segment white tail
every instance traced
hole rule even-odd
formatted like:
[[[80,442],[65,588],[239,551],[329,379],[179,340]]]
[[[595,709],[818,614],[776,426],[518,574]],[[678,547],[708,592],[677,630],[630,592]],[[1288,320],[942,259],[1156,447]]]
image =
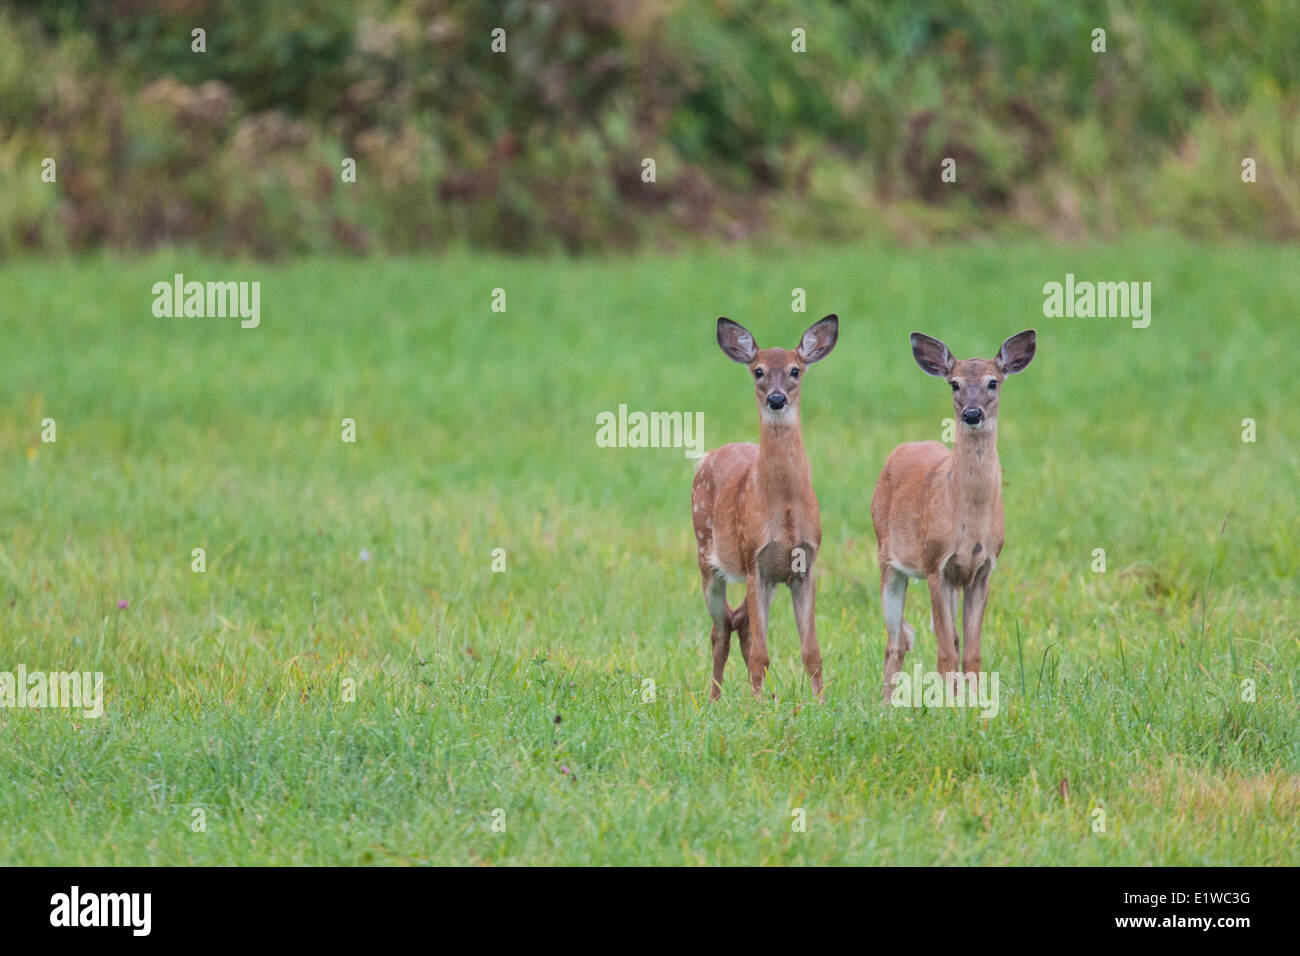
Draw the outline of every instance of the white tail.
[[[748,367],[754,380],[761,425],[760,444],[729,444],[707,454],[696,473],[692,488],[693,521],[706,605],[712,619],[713,676],[709,697],[717,700],[733,631],[737,633],[754,694],[759,696],[769,660],[766,637],[769,607],[776,584],[785,582],[791,590],[803,661],[816,695],[822,696],[822,660],[815,634],[813,563],[821,541],[819,509],[801,439],[799,405],[801,380],[808,365],[825,357],[837,342],[838,318],[830,314],[806,330],[796,351],[774,348],[760,351],[751,333],[725,317],[718,320],[717,339],[725,354]],[[746,582],[745,603],[733,610],[726,603],[727,580]]]
[[[926,578],[931,595],[932,624],[938,643],[937,669],[952,685],[958,684],[957,598],[963,594],[961,673],[979,673],[981,660],[980,641],[990,576],[1004,543],[1005,531],[1001,498],[1001,470],[995,446],[1000,389],[1007,376],[1025,369],[1035,354],[1036,334],[1030,329],[1005,340],[995,359],[955,360],[942,342],[916,332],[910,337],[914,358],[926,373],[946,379],[952,389],[958,429],[952,451],[937,441],[901,444],[888,457],[877,483],[871,503],[871,516],[877,539],[883,609],[887,636],[883,696],[888,700],[905,655],[914,643],[914,630],[902,617],[909,578]]]

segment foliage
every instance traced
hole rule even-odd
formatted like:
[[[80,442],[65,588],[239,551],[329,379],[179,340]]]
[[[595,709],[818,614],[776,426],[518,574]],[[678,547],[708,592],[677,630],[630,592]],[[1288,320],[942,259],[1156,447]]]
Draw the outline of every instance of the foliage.
[[[0,11],[0,246],[0,252],[195,243],[217,253],[271,256],[318,251],[443,249],[450,241],[515,250],[626,248],[692,236],[862,235],[873,221],[900,235],[1033,229],[1064,237],[1114,236],[1135,225],[1160,222],[1192,233],[1289,239],[1300,235],[1297,118],[1300,114],[1300,7],[1288,0],[1162,4],[871,0],[666,3],[659,0],[482,3],[471,0],[295,0],[266,4],[234,0],[52,0],[11,3]],[[1258,160],[1260,182],[1242,184],[1239,164],[1246,155]],[[39,182],[40,161],[48,155],[60,164],[57,184]],[[358,182],[341,182],[342,158],[358,160]],[[207,30],[207,52],[191,53],[191,29]],[[940,182],[942,159],[957,160],[957,182]],[[1092,52],[1092,30],[1106,28],[1107,52]],[[645,158],[656,160],[657,182],[641,181]],[[505,29],[507,52],[491,51],[495,28]],[[792,51],[794,29],[806,31],[807,53]]]

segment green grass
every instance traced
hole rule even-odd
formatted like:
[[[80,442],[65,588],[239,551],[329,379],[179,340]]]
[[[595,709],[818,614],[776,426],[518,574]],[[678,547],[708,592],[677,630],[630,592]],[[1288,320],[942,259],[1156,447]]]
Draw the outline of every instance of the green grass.
[[[950,248],[710,251],[629,261],[478,259],[242,265],[181,257],[10,265],[0,273],[0,528],[0,668],[103,670],[107,715],[0,708],[0,863],[28,864],[403,863],[1300,864],[1300,626],[1295,355],[1300,284],[1293,247],[1201,247],[1154,235],[1117,246],[1060,248],[1031,243]],[[990,356],[1009,333],[1038,327],[1038,358],[1004,390],[1000,432],[1008,542],[993,580],[982,658],[1002,678],[1002,712],[990,721],[956,710],[893,710],[877,704],[884,641],[868,501],[884,456],[898,442],[938,436],[950,396],[911,361],[906,334],[915,328],[943,338],[960,356]],[[680,450],[597,448],[596,413],[614,409],[703,411],[706,446],[757,437],[751,385],[713,342],[717,314],[743,321],[764,345],[794,346],[803,327],[830,310],[842,317],[839,347],[804,383],[804,435],[823,512],[817,622],[828,675],[826,704],[814,703],[802,674],[787,591],[777,592],[770,636],[774,701],[750,700],[734,651],[722,702],[707,704],[708,634],[689,521],[692,466]],[[262,280],[262,327],[242,331],[235,319],[154,319],[150,286],[178,270],[189,278]],[[1069,272],[1083,279],[1152,281],[1153,324],[1141,331],[1118,319],[1044,319],[1041,286]],[[913,586],[908,607],[922,664],[935,666],[925,587]],[[790,313],[792,288],[807,289],[808,314]],[[358,442],[340,441],[342,418],[357,420]],[[507,313],[490,311],[492,288],[507,290]],[[44,417],[57,420],[57,443],[40,442]],[[194,547],[207,549],[207,573],[190,571]],[[492,574],[492,549],[506,549],[507,572]],[[1242,443],[1242,418],[1256,420],[1258,441]],[[1092,572],[1093,548],[1106,549],[1107,572]],[[806,810],[807,832],[792,832],[793,809]],[[356,703],[343,701],[343,679],[357,680]],[[493,809],[505,810],[506,832],[492,832]],[[193,809],[205,810],[206,832],[191,830]]]

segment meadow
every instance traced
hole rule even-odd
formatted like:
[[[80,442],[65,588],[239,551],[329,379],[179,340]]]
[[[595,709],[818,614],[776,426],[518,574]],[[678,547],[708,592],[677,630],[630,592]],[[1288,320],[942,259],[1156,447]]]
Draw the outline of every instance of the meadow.
[[[551,259],[451,254],[440,259],[231,262],[180,253],[8,263],[0,272],[0,668],[104,672],[105,715],[0,707],[0,862],[7,864],[1300,864],[1300,623],[1295,356],[1300,352],[1294,246],[1198,243],[1151,233],[1112,245],[1057,246],[1026,239],[952,246],[722,247],[630,258]],[[868,501],[885,455],[901,441],[940,437],[949,391],[912,362],[908,332],[935,334],[961,356],[991,356],[1006,336],[1032,326],[1040,333],[1035,363],[1005,385],[999,431],[1007,531],[984,626],[983,667],[1001,675],[1001,711],[991,720],[961,709],[889,709],[877,700],[885,646]],[[777,592],[769,637],[773,699],[752,700],[733,651],[721,702],[708,704],[708,623],[695,564],[689,500],[693,464],[680,449],[598,447],[597,415],[619,409],[703,412],[705,447],[758,438],[753,388],[713,339],[717,315],[743,322],[763,345],[795,346],[802,329],[828,311],[840,314],[839,346],[803,383],[803,433],[823,514],[817,605],[828,692],[817,704],[803,675],[787,591]],[[261,281],[261,326],[220,318],[155,318],[150,288],[178,271],[193,279]],[[1152,320],[1044,318],[1042,286],[1065,278],[1152,282]],[[935,666],[925,586],[912,586],[907,612],[919,635],[909,662]],[[807,290],[807,313],[791,312],[791,289]]]

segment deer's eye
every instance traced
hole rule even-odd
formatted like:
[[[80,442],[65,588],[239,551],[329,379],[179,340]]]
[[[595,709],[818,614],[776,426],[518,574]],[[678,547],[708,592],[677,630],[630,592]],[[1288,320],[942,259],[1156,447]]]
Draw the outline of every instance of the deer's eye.
[[[997,391],[997,380],[991,380],[988,384],[989,391]]]
[[[950,381],[949,383],[953,391],[956,392],[958,389],[958,383],[955,381]]]
[[[798,380],[800,373],[798,367],[791,369],[789,373],[792,380]]]
[[[763,377],[764,373],[763,369],[759,368],[754,368],[753,372],[755,379],[760,379]]]

